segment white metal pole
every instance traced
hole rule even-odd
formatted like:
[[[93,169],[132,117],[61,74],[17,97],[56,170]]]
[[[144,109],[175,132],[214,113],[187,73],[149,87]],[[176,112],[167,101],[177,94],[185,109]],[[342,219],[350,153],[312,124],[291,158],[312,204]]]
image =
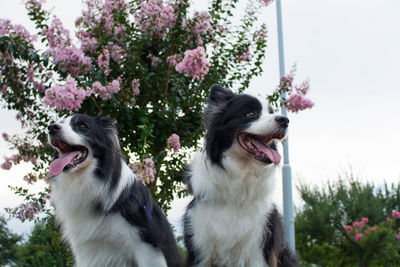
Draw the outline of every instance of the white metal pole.
[[[291,169],[289,159],[288,138],[284,143],[284,164],[282,172],[283,180],[283,199],[284,221],[284,238],[289,248],[293,252],[295,252],[295,246],[294,223],[293,207],[292,194],[292,180]],[[283,41],[282,25],[281,2],[280,0],[276,0],[277,14],[278,40],[279,52],[279,56],[280,76],[285,75],[284,52]],[[286,108],[282,105],[282,115],[287,117],[287,112]],[[286,93],[282,94],[282,98],[286,98]]]

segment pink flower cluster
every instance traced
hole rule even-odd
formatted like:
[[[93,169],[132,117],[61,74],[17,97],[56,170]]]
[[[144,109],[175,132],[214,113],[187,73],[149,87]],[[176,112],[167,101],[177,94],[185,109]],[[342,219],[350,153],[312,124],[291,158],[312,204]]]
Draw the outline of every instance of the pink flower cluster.
[[[293,86],[293,82],[294,76],[293,74],[289,74],[281,77],[279,87],[282,92],[287,92],[289,96],[285,101],[285,106],[289,111],[293,112],[297,112],[303,110],[312,108],[315,104],[313,102],[305,97],[309,90],[310,85],[308,80],[305,81],[298,85]]]
[[[26,162],[30,162],[35,165],[38,163],[36,157],[30,157],[23,155],[15,154],[10,157],[4,157],[5,161],[0,165],[0,168],[4,170],[10,170],[13,164],[18,164],[22,161]]]
[[[242,55],[241,54],[238,58],[239,61],[247,61],[249,60],[251,55],[250,51],[248,47],[247,48],[246,46],[245,51]]]
[[[150,53],[147,57],[151,60],[151,64],[153,67],[157,65],[161,62],[161,59],[158,57]]]
[[[164,37],[168,29],[173,27],[175,23],[176,19],[176,15],[174,13],[174,7],[170,5],[163,5],[163,0],[147,0],[149,1],[144,1],[140,4],[140,8],[134,15],[137,26],[140,30],[144,32],[148,32],[152,35],[160,38]]]
[[[8,36],[12,38],[19,39],[31,44],[37,39],[37,35],[31,35],[26,28],[21,25],[15,25],[11,24],[11,21],[7,19],[0,19],[0,36]]]
[[[109,65],[110,55],[109,51],[106,49],[104,49],[102,53],[98,56],[97,63],[100,68],[107,69]]]
[[[144,185],[149,184],[155,180],[155,173],[154,162],[152,158],[147,158],[142,162],[137,162],[132,165],[132,168],[136,175],[140,182],[141,181]]]
[[[354,235],[355,240],[360,241],[363,237],[363,233],[366,234],[371,233],[376,231],[376,227],[374,226],[367,229],[366,224],[368,223],[369,219],[367,218],[362,218],[361,221],[355,221],[352,223],[352,227],[351,225],[345,225],[344,228],[348,236],[352,236]]]
[[[133,79],[132,82],[132,91],[134,96],[138,96],[140,93],[140,88],[139,90],[140,84],[140,83],[139,79]]]
[[[168,138],[167,143],[168,147],[173,149],[175,153],[179,151],[180,147],[180,139],[179,135],[178,135],[174,133]]]
[[[72,75],[79,75],[88,72],[92,67],[90,58],[84,55],[83,51],[75,46],[70,46],[72,47],[60,48],[56,49],[52,51],[53,56],[54,56],[56,61],[60,67],[64,68]]]
[[[52,107],[56,107],[57,110],[64,110],[62,109],[78,111],[83,101],[86,97],[90,95],[90,92],[84,90],[83,88],[77,87],[76,81],[72,77],[68,77],[64,86],[54,86],[46,90],[45,93],[44,103]]]
[[[183,20],[183,25],[184,25],[187,32],[192,36],[193,36],[194,40],[197,45],[203,45],[204,43],[203,39],[204,37],[213,38],[214,36],[213,30],[212,26],[210,22],[211,18],[211,14],[207,11],[199,12],[196,11],[194,14],[193,19],[189,20]]]
[[[262,0],[262,2],[263,2],[265,6],[267,6],[273,2],[273,0]]]
[[[297,112],[303,110],[312,108],[314,105],[314,103],[310,100],[304,97],[304,95],[298,94],[296,93],[289,96],[285,103],[286,108],[292,112]]]
[[[35,203],[31,201],[31,202],[24,203],[14,208],[10,211],[12,215],[19,219],[23,222],[26,220],[33,220],[36,214],[41,211],[43,210],[43,208],[40,203]]]
[[[176,71],[185,73],[195,79],[203,79],[208,72],[210,67],[210,64],[207,59],[206,54],[204,47],[200,46],[193,50],[189,50],[185,51],[183,60],[175,66]]]
[[[119,79],[117,79],[113,81],[109,84],[110,85],[104,86],[99,82],[97,81],[93,83],[91,93],[96,93],[103,99],[107,99],[111,97],[111,93],[115,93],[119,91],[120,89],[120,83]]]
[[[49,28],[43,28],[42,34],[46,36],[49,43],[49,49],[47,53],[55,58],[56,63],[62,68],[65,68],[70,74],[75,75],[79,75],[85,73],[90,70],[91,66],[91,62],[90,58],[84,55],[82,49],[78,48],[71,43],[71,39],[68,30],[63,27],[61,21],[56,17],[54,17],[51,24]]]
[[[179,54],[176,54],[169,56],[166,58],[166,62],[171,66],[175,67],[181,60],[182,62],[182,58]]]
[[[392,217],[396,219],[400,219],[400,212],[395,210],[393,210],[392,213]]]

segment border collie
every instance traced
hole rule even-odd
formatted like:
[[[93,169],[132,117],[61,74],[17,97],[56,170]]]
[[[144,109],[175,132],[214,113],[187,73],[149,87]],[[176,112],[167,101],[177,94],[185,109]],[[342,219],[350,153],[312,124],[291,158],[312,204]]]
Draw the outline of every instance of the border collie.
[[[56,150],[55,156],[50,165],[50,172],[51,200],[55,207],[56,218],[61,224],[64,236],[71,245],[77,266],[113,266],[117,267],[130,266],[181,266],[183,262],[170,226],[164,214],[154,201],[146,187],[139,182],[122,157],[117,135],[117,131],[113,120],[103,117],[92,117],[81,114],[77,114],[48,126],[49,142]]]
[[[218,85],[213,85],[210,90],[210,94],[205,112],[206,132],[204,143],[205,147],[196,153],[190,167],[188,182],[188,188],[194,197],[186,210],[184,217],[184,241],[188,252],[187,265],[192,266],[244,266],[248,267],[277,266],[297,266],[296,260],[283,242],[281,218],[275,207],[271,198],[271,192],[274,188],[275,179],[273,175],[275,166],[279,164],[281,157],[277,149],[277,143],[286,137],[289,120],[285,117],[273,114],[273,110],[266,100],[244,94],[238,95]]]

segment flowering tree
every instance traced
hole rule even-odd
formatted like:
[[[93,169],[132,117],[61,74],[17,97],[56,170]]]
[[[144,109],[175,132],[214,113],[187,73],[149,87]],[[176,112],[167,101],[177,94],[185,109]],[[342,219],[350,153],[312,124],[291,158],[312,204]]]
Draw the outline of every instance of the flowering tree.
[[[382,264],[382,259],[386,259],[384,261],[387,265],[400,266],[400,212],[396,210],[393,210],[391,216],[376,225],[371,226],[369,223],[369,219],[365,217],[359,221],[355,221],[350,225],[345,225],[344,228],[348,242],[351,244],[350,249],[352,249],[359,265],[362,266],[374,266]]]
[[[330,183],[325,189],[313,188],[303,185],[299,189],[304,205],[297,212],[295,221],[296,239],[296,245],[303,266],[398,266],[400,262],[400,211],[400,184],[377,188],[371,184],[363,184],[348,176],[349,184],[341,180],[335,183]]]
[[[256,23],[260,5],[268,5],[271,1],[249,2],[239,25],[232,22],[238,0],[212,0],[207,10],[191,12],[189,0],[164,1],[160,0],[135,1],[115,0],[86,0],[82,15],[76,19],[76,35],[72,37],[59,19],[48,11],[39,0],[25,0],[25,6],[29,16],[36,26],[37,34],[31,34],[22,25],[14,25],[8,20],[0,19],[0,92],[3,108],[18,111],[17,119],[21,122],[24,134],[11,136],[4,132],[3,137],[17,153],[10,157],[6,157],[1,166],[5,170],[22,161],[31,161],[34,165],[33,171],[23,178],[30,184],[46,177],[51,148],[47,144],[46,126],[59,117],[77,112],[93,115],[101,114],[116,119],[122,150],[140,180],[148,186],[156,200],[164,209],[168,209],[174,194],[182,195],[182,171],[189,152],[196,148],[203,131],[202,122],[202,109],[211,85],[216,83],[242,91],[247,88],[252,77],[260,75],[266,47],[266,25]],[[49,194],[29,195],[23,188],[14,188],[18,194],[25,196],[27,202],[10,212],[22,219],[31,218],[44,207]],[[292,90],[291,79],[286,89],[279,88],[274,95],[278,97],[283,90]],[[278,103],[279,99],[271,99]]]

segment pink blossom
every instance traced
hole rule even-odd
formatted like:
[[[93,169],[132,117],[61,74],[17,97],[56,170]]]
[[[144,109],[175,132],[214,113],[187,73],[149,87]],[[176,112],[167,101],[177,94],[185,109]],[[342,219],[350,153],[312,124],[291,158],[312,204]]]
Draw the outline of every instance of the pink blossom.
[[[369,219],[365,217],[361,219],[362,222],[367,223],[369,222]]]
[[[124,52],[123,48],[118,45],[116,45],[111,42],[109,42],[107,46],[108,46],[109,50],[110,52],[111,50],[111,58],[116,62],[119,64],[120,64],[124,61],[122,60],[127,57],[127,53],[125,52]]]
[[[91,66],[91,62],[90,58],[84,55],[83,50],[76,47],[72,44],[70,36],[69,31],[63,27],[61,21],[56,17],[54,17],[51,23],[50,27],[42,29],[42,34],[46,36],[49,43],[49,49],[46,53],[54,57],[56,62],[61,68],[65,68],[70,74],[75,75],[79,75],[85,73],[90,70]]]
[[[21,25],[13,25],[10,20],[1,18],[0,21],[0,36],[8,36],[12,38],[20,39],[25,42],[31,45],[37,39],[37,35],[31,35],[27,29]]]
[[[376,226],[374,226],[370,228],[370,232],[375,232],[376,230]]]
[[[51,54],[54,56],[56,61],[60,66],[65,68],[70,74],[75,75],[79,75],[85,73],[91,69],[91,59],[83,54],[82,50],[76,47],[72,46],[66,48],[62,47],[50,50]]]
[[[213,29],[210,21],[211,19],[211,15],[210,13],[206,11],[198,12],[196,11],[192,19],[188,21],[186,20],[183,21],[183,25],[184,25],[187,32],[192,36],[194,40],[197,45],[203,45],[204,43],[203,38],[207,38],[210,39],[214,37]]]
[[[364,221],[360,221],[359,223],[359,227],[362,228],[366,227],[365,226],[365,222]]]
[[[241,54],[238,58],[239,61],[248,61],[249,59],[251,54],[249,48],[247,47],[246,46],[245,51],[242,55]]]
[[[353,224],[354,227],[359,227],[360,225],[361,224],[357,221],[354,221]]]
[[[149,184],[155,180],[155,174],[154,163],[152,158],[147,158],[142,161],[144,162],[137,162],[132,165],[132,168],[136,175],[139,181],[140,181],[144,184]]]
[[[363,235],[359,233],[357,233],[356,236],[356,240],[359,241],[362,239]]]
[[[395,210],[393,210],[392,213],[392,217],[395,218],[400,219],[400,212]]]
[[[71,40],[70,35],[68,30],[64,28],[59,18],[55,16],[54,16],[49,28],[44,27],[42,30],[42,34],[46,36],[48,40],[50,48],[54,48],[69,47],[71,44]]]
[[[174,151],[175,153],[179,151],[180,147],[180,142],[179,138],[180,139],[179,135],[178,135],[174,133],[174,134],[171,135],[168,139],[167,143],[168,147],[174,149]]]
[[[367,234],[368,234],[368,230],[364,230],[364,233]]]
[[[185,51],[183,60],[178,64],[175,67],[178,72],[183,72],[195,79],[203,79],[206,74],[207,74],[209,70],[210,64],[207,59],[204,47],[199,46],[199,47],[193,50],[189,50]]]
[[[295,77],[291,74],[285,74],[287,75],[283,75],[280,80],[280,86],[279,86],[281,90],[288,92],[292,90],[292,86],[294,78]]]
[[[12,165],[11,161],[6,159],[6,161],[1,164],[0,167],[5,170],[10,170],[12,166]]]
[[[81,88],[76,86],[76,82],[72,77],[68,77],[64,86],[54,86],[46,90],[45,93],[44,103],[52,107],[54,107],[58,110],[64,110],[62,109],[78,111],[84,99],[88,96],[88,92]]]
[[[353,230],[352,226],[348,225],[345,225],[344,228],[346,231],[347,232],[352,231]]]
[[[400,231],[396,237],[397,240],[400,240]]]
[[[39,82],[34,82],[33,85],[34,89],[39,92],[43,92],[45,91],[45,87],[43,83]]]
[[[163,5],[163,0],[149,0],[140,3],[140,9],[134,14],[136,23],[139,30],[147,32],[156,37],[160,38],[164,37],[168,29],[172,28],[174,25],[176,20],[176,16],[174,13],[174,8],[169,5]]]
[[[99,67],[104,68],[108,68],[109,64],[110,54],[108,50],[106,49],[104,49],[102,53],[98,56],[97,62]]]
[[[140,94],[140,88],[139,90],[140,84],[140,83],[139,79],[133,79],[132,82],[132,89],[133,95],[137,96],[138,95]]]
[[[295,88],[295,89],[298,94],[305,95],[308,93],[310,87],[310,83],[309,80],[305,80],[307,81],[303,81],[300,85],[296,85]]]
[[[150,53],[147,57],[151,59],[151,64],[153,67],[157,65],[161,62],[161,59],[159,57],[155,56]]]
[[[182,59],[182,57],[178,54],[173,54],[175,55],[168,56],[166,60],[167,63],[171,66],[175,67]]]
[[[295,93],[296,94],[291,94],[287,100],[285,101],[285,105],[288,110],[292,112],[297,112],[305,109],[309,109],[313,107],[315,105],[314,104],[311,100],[307,99],[302,95]]]
[[[3,134],[2,132],[2,138],[6,141],[10,140],[9,139],[9,135],[8,134],[4,132]]]
[[[388,217],[385,219],[389,222],[391,222],[393,220],[389,217]]]
[[[111,93],[115,93],[119,91],[120,89],[120,83],[118,79],[117,79],[113,81],[109,84],[110,85],[104,86],[99,82],[97,81],[92,84],[92,91],[93,93],[97,93],[102,99],[107,99],[111,97]]]
[[[262,0],[265,6],[271,5],[270,4],[274,1],[272,0]]]
[[[36,214],[42,210],[43,208],[40,203],[28,202],[26,203],[24,203],[11,210],[11,214],[22,221],[23,222],[26,220],[33,220]]]
[[[30,160],[33,165],[37,165],[38,163],[38,159],[35,157],[31,158],[30,159]]]
[[[107,90],[112,93],[115,93],[119,91],[120,89],[120,82],[117,78],[116,80],[113,80],[110,85],[107,86]]]

